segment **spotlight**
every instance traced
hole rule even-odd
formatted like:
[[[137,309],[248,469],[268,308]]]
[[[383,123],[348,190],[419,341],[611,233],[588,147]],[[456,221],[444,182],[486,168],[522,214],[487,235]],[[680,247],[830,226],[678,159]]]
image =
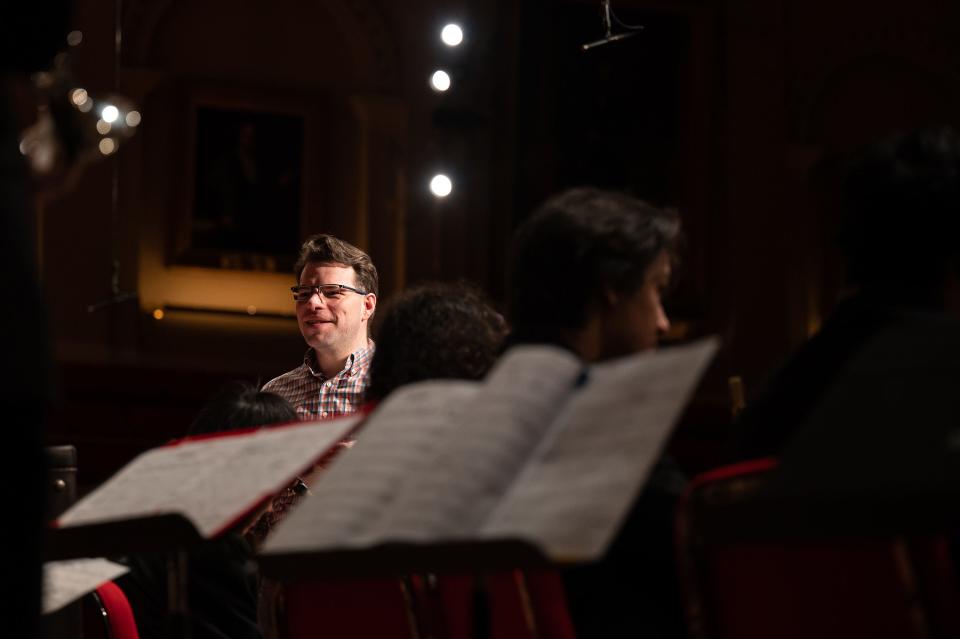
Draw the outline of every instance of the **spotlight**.
[[[441,39],[443,43],[450,47],[457,47],[463,40],[463,32],[460,26],[454,23],[451,23],[444,26],[441,32]]]
[[[445,92],[451,87],[451,79],[448,73],[442,70],[437,70],[432,75],[430,79],[430,84],[433,89],[438,92]]]
[[[446,198],[452,191],[452,183],[449,177],[443,174],[437,174],[430,180],[430,190],[435,197],[440,198]]]
[[[117,146],[112,138],[103,138],[99,143],[98,147],[101,153],[106,156],[112,154],[116,150]]]
[[[65,51],[56,56],[51,67],[45,71],[34,74],[32,81],[37,94],[37,120],[20,135],[20,150],[26,157],[32,176],[46,186],[57,187],[73,179],[84,164],[95,159],[115,155],[123,141],[134,134],[140,114],[133,114],[134,105],[129,99],[119,95],[98,96],[75,80],[70,68],[71,64],[70,55]],[[83,40],[83,34],[77,30],[68,35],[68,44],[76,48]]]
[[[88,93],[85,89],[81,88],[76,88],[70,92],[70,100],[74,106],[78,107],[86,103],[89,99]]]
[[[101,117],[104,121],[108,123],[112,123],[118,119],[119,115],[119,110],[115,105],[109,104],[102,109],[101,113]]]

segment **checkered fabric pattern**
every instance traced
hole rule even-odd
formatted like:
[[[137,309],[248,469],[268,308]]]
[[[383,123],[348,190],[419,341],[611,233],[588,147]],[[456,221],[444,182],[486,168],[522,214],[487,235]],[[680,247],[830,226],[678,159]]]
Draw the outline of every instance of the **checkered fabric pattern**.
[[[261,390],[278,394],[294,406],[300,420],[314,420],[351,414],[359,410],[364,402],[364,395],[369,382],[369,368],[375,348],[373,341],[369,341],[366,347],[351,354],[343,370],[330,380],[317,370],[316,358],[313,349],[308,349],[301,366],[270,381]]]

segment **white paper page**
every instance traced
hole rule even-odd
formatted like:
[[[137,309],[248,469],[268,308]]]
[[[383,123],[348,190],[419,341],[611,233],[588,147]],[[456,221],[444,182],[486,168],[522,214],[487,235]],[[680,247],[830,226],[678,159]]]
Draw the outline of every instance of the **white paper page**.
[[[102,584],[128,572],[128,567],[102,559],[79,559],[75,560],[47,562],[43,567],[43,614],[55,612],[97,588]]]
[[[583,368],[581,361],[568,351],[548,346],[520,346],[507,352],[484,381],[481,392],[461,406],[462,415],[455,427],[445,429],[431,457],[425,457],[415,472],[409,473],[398,499],[381,512],[377,522],[358,538],[357,544],[391,541],[425,541],[472,536],[511,483],[573,390]]]
[[[595,366],[589,371],[587,384],[570,402],[511,489],[482,529],[481,537],[498,539],[516,537],[535,542],[555,561],[583,561],[599,557],[612,538],[647,477],[682,410],[719,344],[713,337],[687,346],[646,353]]]
[[[357,415],[335,420],[264,429],[249,434],[220,437],[153,449],[139,456],[96,490],[68,510],[59,520],[61,527],[178,513],[188,518],[203,537],[209,537],[231,522],[260,499],[278,492],[299,472],[306,468],[342,439],[359,420]]]
[[[364,424],[349,452],[335,459],[311,490],[312,494],[281,522],[266,542],[264,554],[337,547],[355,543],[388,505],[394,501],[411,475],[435,456],[435,449],[443,440],[443,432],[458,427],[464,405],[480,388],[480,382],[441,380],[410,384],[392,393]]]
[[[315,494],[286,519],[267,542],[264,555],[375,545],[382,542],[455,537],[465,530],[474,530],[510,481],[510,473],[518,472],[544,430],[569,395],[583,365],[569,352],[550,347],[519,347],[506,355],[484,382],[424,382],[403,388],[392,394],[364,426],[351,452],[336,461],[318,484]]]

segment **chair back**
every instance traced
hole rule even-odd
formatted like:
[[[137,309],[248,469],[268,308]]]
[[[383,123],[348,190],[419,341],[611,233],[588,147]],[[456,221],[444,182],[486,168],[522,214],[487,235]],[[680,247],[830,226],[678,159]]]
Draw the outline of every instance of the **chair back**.
[[[910,539],[888,537],[733,541],[712,538],[710,530],[701,524],[710,510],[750,496],[777,465],[772,458],[738,464],[700,475],[692,481],[678,508],[676,534],[688,625],[692,638],[741,639],[776,637],[783,639],[863,637],[901,639],[955,636],[956,591],[954,574],[940,560],[948,550],[943,536]]]
[[[318,636],[343,637],[376,637],[384,639],[415,639],[419,637],[409,603],[409,594],[401,580],[388,578],[376,579],[315,580],[291,582],[284,587],[283,606],[280,622],[280,636],[284,639],[306,639]]]
[[[575,635],[559,575],[554,571],[512,571],[495,572],[482,577],[465,574],[419,574],[398,578],[365,579],[293,582],[284,587],[283,608],[279,625],[283,639],[298,639],[317,636],[321,631],[324,636],[377,637],[381,639],[416,639],[421,636],[441,639],[481,639],[485,636],[500,639],[574,639]]]
[[[437,577],[433,597],[421,595],[419,599],[433,603],[435,626],[443,628],[445,639],[479,639],[483,636],[501,639],[574,639],[575,633],[567,607],[565,593],[559,573],[553,570],[512,570],[494,572],[481,576],[465,574],[444,574]]]
[[[84,598],[84,639],[139,639],[139,636],[132,608],[125,594],[114,582],[110,581],[101,585],[92,593]]]

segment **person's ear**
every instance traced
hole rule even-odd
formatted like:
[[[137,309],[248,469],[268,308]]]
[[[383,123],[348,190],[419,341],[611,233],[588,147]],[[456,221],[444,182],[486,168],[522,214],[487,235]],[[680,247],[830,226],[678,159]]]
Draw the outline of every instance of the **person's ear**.
[[[376,295],[371,293],[366,295],[364,299],[364,307],[362,313],[362,319],[367,320],[371,319],[374,314],[377,300]]]

